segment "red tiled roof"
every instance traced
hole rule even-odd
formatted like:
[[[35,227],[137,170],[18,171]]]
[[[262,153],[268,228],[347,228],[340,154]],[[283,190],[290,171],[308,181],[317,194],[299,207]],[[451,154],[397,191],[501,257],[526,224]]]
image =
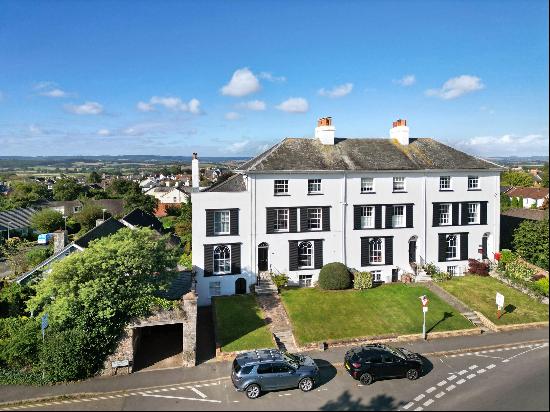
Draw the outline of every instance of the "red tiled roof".
[[[505,193],[510,197],[518,197],[536,199],[543,199],[549,196],[549,188],[543,188],[521,187],[515,187]]]

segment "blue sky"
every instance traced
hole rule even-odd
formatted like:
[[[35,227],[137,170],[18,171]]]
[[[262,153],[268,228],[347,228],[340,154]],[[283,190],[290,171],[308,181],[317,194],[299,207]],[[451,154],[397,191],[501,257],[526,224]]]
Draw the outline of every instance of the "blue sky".
[[[287,136],[312,136],[317,117],[333,115],[338,137],[385,137],[396,118],[407,118],[412,137],[433,137],[466,151],[483,156],[548,154],[548,3],[544,1],[220,1],[3,1],[0,5],[0,155],[69,155],[134,154],[187,155],[196,150],[201,156],[250,156]]]

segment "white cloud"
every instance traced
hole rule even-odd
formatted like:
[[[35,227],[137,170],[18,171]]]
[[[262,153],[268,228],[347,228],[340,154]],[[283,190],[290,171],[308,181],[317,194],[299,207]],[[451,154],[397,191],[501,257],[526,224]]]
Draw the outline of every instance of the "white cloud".
[[[286,77],[284,76],[274,76],[272,73],[268,72],[261,72],[258,76],[259,78],[264,79],[271,82],[280,83],[286,82]]]
[[[319,89],[318,94],[322,96],[326,96],[332,98],[337,98],[345,96],[351,92],[353,88],[353,84],[351,83],[344,83],[346,84],[338,85],[329,90],[327,90],[324,88]]]
[[[538,134],[530,134],[521,136],[510,134],[506,134],[501,136],[479,136],[459,141],[456,146],[462,150],[479,155],[494,157],[497,156],[514,156],[532,155],[536,152],[532,149],[537,147],[536,151],[540,153],[547,153],[549,148],[549,140],[548,135]]]
[[[249,69],[245,67],[246,68],[239,69],[234,72],[231,79],[228,84],[221,88],[221,93],[225,95],[237,97],[241,97],[259,91],[261,87],[260,83],[257,77]]]
[[[137,103],[137,110],[144,112],[150,112],[155,110],[155,107],[163,107],[166,109],[173,111],[185,112],[189,112],[193,114],[201,114],[200,102],[197,98],[193,98],[188,102],[184,102],[181,98],[177,97],[168,96],[166,97],[154,96],[150,98],[149,102],[145,102],[141,101]]]
[[[97,135],[104,137],[109,136],[111,136],[111,131],[108,129],[103,128],[97,131]]]
[[[424,93],[428,96],[435,96],[445,100],[448,100],[456,98],[468,93],[483,89],[485,86],[479,77],[467,75],[461,75],[447,80],[440,89],[429,89]]]
[[[266,110],[266,104],[264,101],[258,100],[251,100],[253,101],[244,102],[237,105],[237,107],[253,111],[262,111]]]
[[[308,103],[306,99],[300,97],[296,98],[292,97],[275,107],[279,110],[292,113],[304,113],[308,111],[309,107]]]
[[[237,153],[243,151],[249,143],[249,140],[243,140],[245,141],[236,142],[232,143],[227,149],[230,153]]]
[[[65,109],[69,112],[80,115],[95,115],[99,114],[103,112],[103,106],[96,102],[86,102],[81,105],[65,105]]]
[[[38,91],[38,95],[47,97],[56,98],[62,98],[71,96],[75,95],[62,90],[55,82],[45,81],[44,82],[40,82],[34,85],[34,90]]]
[[[393,82],[402,86],[407,87],[412,85],[416,83],[416,79],[415,75],[411,74],[408,74],[401,78],[402,79],[394,80]]]
[[[225,119],[230,121],[237,120],[241,118],[241,116],[239,113],[235,112],[229,112],[225,114]]]

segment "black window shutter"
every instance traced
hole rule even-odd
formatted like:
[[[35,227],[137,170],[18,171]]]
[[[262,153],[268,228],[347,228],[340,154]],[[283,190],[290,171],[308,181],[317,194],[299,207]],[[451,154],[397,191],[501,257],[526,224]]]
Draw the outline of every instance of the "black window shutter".
[[[361,267],[368,266],[369,264],[369,238],[365,237],[361,237]]]
[[[213,252],[214,246],[212,245],[204,245],[204,276],[212,276],[213,272]]]
[[[440,203],[433,203],[433,227],[437,227],[439,226],[441,210],[440,209]]]
[[[275,219],[275,209],[267,208],[266,211],[266,233],[271,234],[269,233],[274,233]]]
[[[322,207],[322,230],[326,231],[330,231],[330,207]]]
[[[382,228],[382,205],[376,205],[375,208],[375,228],[378,229]]]
[[[454,226],[458,226],[459,224],[459,218],[460,202],[453,202],[452,205],[452,225]]]
[[[314,268],[317,269],[321,269],[323,266],[323,241],[321,240],[314,240]]]
[[[294,271],[298,270],[298,241],[289,241],[289,271]]]
[[[358,205],[354,205],[354,229],[356,230],[361,229],[361,212],[362,206]]]
[[[241,272],[241,245],[240,243],[230,244],[231,250],[231,274],[240,274]]]
[[[212,210],[206,210],[206,236],[214,236],[214,211]]]
[[[446,260],[447,245],[446,240],[446,234],[439,234],[438,261],[441,262],[447,261]]]
[[[230,234],[233,235],[239,235],[239,209],[231,209],[230,212]]]
[[[413,228],[414,226],[414,215],[413,217],[414,210],[414,206],[413,204],[409,204],[407,205],[406,206],[406,227],[409,228]]]
[[[386,205],[385,208],[385,228],[391,228],[393,227],[392,222],[393,214],[394,208],[393,210],[393,205]]]
[[[385,264],[388,265],[393,265],[393,237],[385,237],[384,243],[385,251]]]
[[[468,203],[464,202],[466,203],[461,203],[461,225],[468,225]]]
[[[297,208],[290,208],[289,211],[289,232],[292,233],[296,233],[297,231]]]
[[[300,208],[300,231],[303,232],[308,231],[308,209],[306,208]]]
[[[468,233],[461,233],[460,236],[460,260],[467,260],[468,258]]]
[[[487,202],[481,202],[480,205],[480,224],[482,225],[486,225],[487,223]]]

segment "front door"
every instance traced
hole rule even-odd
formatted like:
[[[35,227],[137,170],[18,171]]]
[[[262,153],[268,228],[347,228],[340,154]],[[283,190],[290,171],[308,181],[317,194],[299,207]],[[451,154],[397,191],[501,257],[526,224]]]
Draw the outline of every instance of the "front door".
[[[409,241],[409,262],[416,262],[416,242],[415,240],[413,241]]]
[[[487,237],[486,235],[482,237],[482,259],[488,259],[487,251],[488,243],[488,235]]]
[[[398,282],[398,269],[392,269],[392,282]]]
[[[238,278],[235,282],[235,294],[239,295],[240,294],[246,294],[246,280],[243,278]]]
[[[268,269],[268,246],[259,245],[258,250],[258,271],[260,272],[269,270]]]

